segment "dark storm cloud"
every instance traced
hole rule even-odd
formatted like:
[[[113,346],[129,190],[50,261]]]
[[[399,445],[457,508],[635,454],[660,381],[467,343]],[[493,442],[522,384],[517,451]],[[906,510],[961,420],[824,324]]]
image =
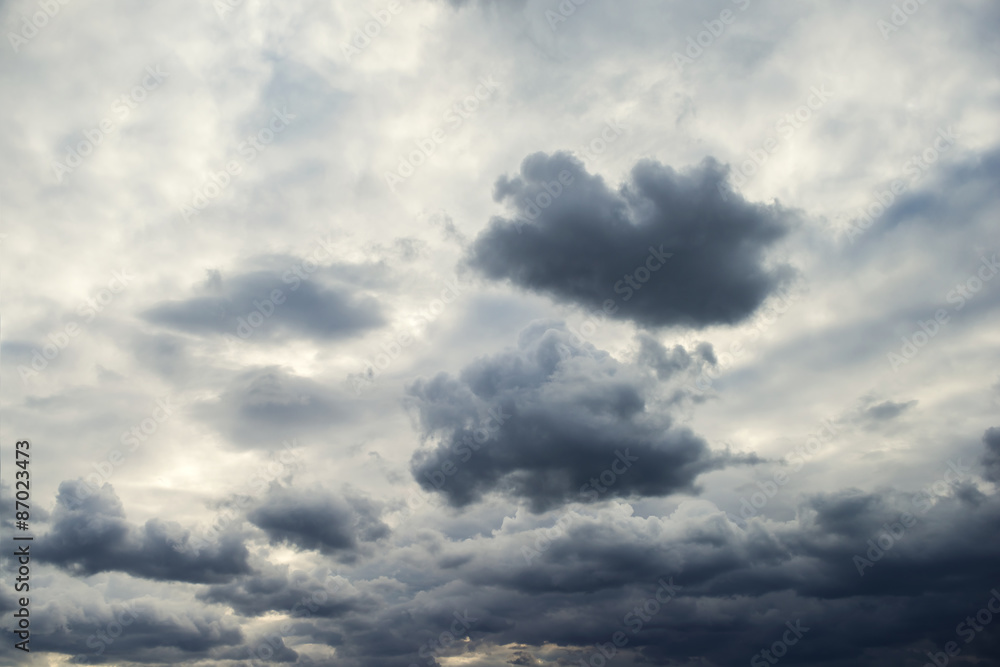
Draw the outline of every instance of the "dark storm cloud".
[[[801,521],[784,523],[753,522],[743,531],[704,502],[683,507],[666,521],[619,516],[576,519],[563,531],[499,536],[500,545],[482,544],[477,565],[461,568],[458,575],[481,590],[498,586],[531,596],[533,612],[549,617],[542,622],[519,618],[520,631],[499,633],[496,642],[592,644],[608,635],[634,606],[628,598],[643,599],[642,586],[652,587],[660,577],[669,577],[683,587],[678,600],[645,625],[643,633],[629,639],[653,665],[697,654],[717,664],[740,664],[773,640],[762,640],[787,620],[804,619],[813,632],[790,664],[808,664],[824,655],[834,664],[881,664],[868,650],[892,648],[898,657],[927,641],[942,645],[955,638],[955,625],[984,604],[998,584],[994,563],[1000,552],[1000,538],[988,528],[1000,518],[1000,506],[995,495],[974,508],[956,497],[938,496],[928,503],[923,495],[844,493],[814,498],[800,508]],[[871,554],[874,564],[859,575],[854,556],[867,557],[872,542],[880,540],[886,523],[899,536]],[[518,543],[532,551],[543,534],[550,539],[530,563],[515,555]],[[981,656],[991,654],[989,639],[964,650]],[[916,518],[909,528],[895,525],[907,510]],[[599,609],[620,608],[620,613],[603,612],[604,626],[588,619],[602,616]],[[772,609],[766,616],[755,613],[756,609]],[[728,638],[714,646],[712,636]]]
[[[371,500],[349,495],[339,497],[319,489],[296,491],[276,486],[248,513],[249,521],[266,532],[272,543],[286,542],[302,549],[316,550],[327,555],[337,555],[352,561],[361,542],[373,542],[388,535],[389,529],[380,519],[382,508]]]
[[[232,380],[231,384],[217,399],[200,403],[194,409],[194,413],[228,436],[238,447],[271,447],[276,449],[282,442],[300,435],[320,432],[346,418],[345,396],[310,379],[295,375],[282,368],[266,367],[244,372]]]
[[[248,638],[246,645],[242,647],[217,652],[213,657],[218,660],[241,660],[252,656],[258,660],[265,657],[268,663],[290,664],[291,663],[300,664],[298,653],[285,645],[284,639],[277,631],[254,638]]]
[[[329,618],[342,616],[351,611],[363,612],[377,605],[377,601],[369,595],[362,595],[345,585],[345,580],[334,575],[325,575],[299,571],[289,572],[287,566],[266,566],[262,572],[242,576],[229,583],[213,585],[197,595],[201,600],[227,605],[242,616],[255,617],[274,612],[288,613],[294,617],[309,616],[320,618]]]
[[[127,522],[122,504],[109,483],[95,492],[81,480],[61,482],[50,531],[39,538],[38,557],[42,560],[56,565],[74,574],[89,575],[101,572],[118,571],[149,579],[203,583],[225,581],[249,571],[248,552],[241,540],[231,535],[223,535],[218,545],[198,551],[189,542],[190,534],[175,523],[152,519],[140,526]]]
[[[994,658],[1000,647],[991,624],[966,645],[955,629],[987,603],[997,585],[995,562],[1000,553],[1000,538],[991,528],[1000,518],[998,496],[983,496],[978,506],[960,499],[958,481],[934,495],[894,492],[876,494],[851,491],[806,498],[794,519],[783,523],[753,519],[742,529],[706,500],[687,501],[669,516],[638,517],[620,507],[605,506],[595,513],[568,512],[573,517],[563,530],[551,531],[549,521],[526,526],[522,515],[487,536],[456,542],[428,542],[426,555],[411,549],[390,596],[382,594],[382,603],[319,618],[298,627],[296,632],[335,647],[345,666],[404,667],[412,662],[425,664],[427,646],[455,623],[456,614],[474,619],[469,629],[459,625],[454,637],[469,636],[469,645],[456,644],[453,650],[495,651],[499,646],[548,647],[548,658],[575,664],[622,630],[630,641],[617,660],[665,664],[744,664],[783,635],[787,621],[805,628],[803,641],[790,650],[783,664],[875,667],[886,664],[922,665],[928,651],[941,651],[947,641],[959,641],[964,657]],[[865,557],[887,525],[898,535],[860,575],[854,557]],[[675,599],[649,607],[663,579],[679,587]],[[917,521],[901,531],[896,525],[902,512],[911,512]],[[432,564],[443,557],[460,564],[438,572]],[[528,562],[524,549],[537,550]],[[500,664],[485,657],[482,664]]]
[[[214,650],[237,645],[243,641],[243,636],[234,619],[214,610],[189,609],[175,602],[153,601],[148,598],[121,600],[103,600],[100,592],[91,591],[83,597],[72,587],[65,587],[60,594],[33,599],[31,604],[42,604],[37,610],[32,609],[32,648],[41,643],[47,650],[75,657],[73,664],[187,664],[211,657]],[[19,664],[13,657],[13,651],[0,650],[0,661],[9,657],[7,664]]]
[[[511,218],[495,217],[473,243],[466,261],[485,276],[593,309],[602,309],[609,299],[615,303],[607,308],[612,317],[631,320],[649,327],[677,325],[703,328],[715,324],[734,324],[748,317],[767,297],[789,279],[792,271],[786,266],[771,267],[766,262],[767,252],[787,233],[792,215],[776,205],[751,204],[725,188],[727,169],[710,158],[683,173],[653,161],[641,161],[633,167],[630,180],[615,192],[599,176],[588,174],[581,162],[567,153],[536,153],[523,160],[519,176],[499,178],[495,185],[494,200],[507,203],[514,212]]]
[[[323,340],[346,338],[383,324],[384,320],[379,303],[372,298],[358,293],[358,287],[345,280],[335,285],[326,285],[322,280],[331,270],[316,274],[315,264],[303,265],[303,261],[288,257],[286,268],[263,268],[228,277],[212,271],[204,286],[204,294],[183,300],[163,302],[148,310],[144,315],[148,321],[178,330],[199,335],[229,335],[243,340],[262,341],[294,335]],[[275,261],[266,262],[260,261],[275,266]],[[313,273],[307,273],[305,268],[311,268]]]
[[[991,481],[1000,483],[1000,428],[994,427],[989,429],[984,433],[983,442],[987,450],[985,454],[982,458],[982,462],[984,469],[984,477]]]
[[[637,373],[590,345],[575,346],[573,337],[560,323],[536,322],[521,333],[517,349],[476,361],[454,378],[446,374],[413,383],[408,392],[418,411],[424,438],[436,438],[436,447],[416,453],[410,465],[415,478],[426,489],[444,494],[453,506],[466,506],[492,491],[527,500],[534,512],[572,501],[590,502],[611,497],[662,496],[678,492],[694,492],[697,475],[741,460],[726,453],[713,455],[704,440],[686,428],[674,426],[669,417],[646,411],[646,388]]]

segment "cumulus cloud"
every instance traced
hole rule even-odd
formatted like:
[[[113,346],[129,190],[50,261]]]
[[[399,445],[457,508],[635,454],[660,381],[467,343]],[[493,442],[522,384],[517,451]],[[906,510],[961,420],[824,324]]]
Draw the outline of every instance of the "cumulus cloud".
[[[199,599],[208,602],[227,605],[241,615],[249,617],[256,617],[272,612],[288,613],[293,616],[329,618],[342,616],[351,611],[363,612],[377,606],[376,598],[358,591],[343,577],[333,573],[292,570],[286,565],[277,566],[267,565],[259,572],[241,576],[225,584],[214,584],[198,594]]]
[[[437,656],[463,654],[484,664],[502,664],[512,644],[554,662],[586,657],[595,644],[622,630],[630,639],[620,658],[681,665],[692,654],[711,664],[736,664],[753,651],[771,645],[760,638],[784,631],[786,621],[801,620],[809,635],[799,661],[875,665],[889,656],[954,640],[956,623],[982,607],[992,595],[990,580],[1000,543],[988,529],[1000,515],[996,495],[974,506],[952,493],[846,491],[803,498],[797,516],[785,522],[754,518],[741,528],[709,500],[684,500],[673,512],[641,517],[625,502],[571,510],[543,516],[519,512],[490,534],[460,541],[430,540],[407,551],[411,569],[400,576],[422,592],[414,598],[399,595],[400,584],[367,603],[357,600],[358,588],[374,592],[379,582],[357,583],[337,595],[343,607],[327,607],[297,631],[335,643],[345,664],[397,666],[425,657],[445,630],[470,641]],[[250,590],[285,590],[287,578],[283,575],[241,585]],[[986,634],[965,650],[984,659],[997,648]],[[441,571],[432,563],[443,558],[455,564]],[[457,617],[473,619],[469,627],[453,626]],[[873,559],[860,572],[855,557]],[[301,575],[302,582],[316,585],[317,577]],[[818,632],[819,628],[844,628],[844,632]],[[674,591],[668,603],[663,585]],[[902,525],[903,512],[914,517]],[[717,642],[720,632],[732,641]]]
[[[119,571],[147,579],[206,583],[225,581],[250,570],[247,550],[239,536],[225,533],[217,545],[197,550],[190,542],[190,532],[174,522],[152,519],[140,526],[127,521],[123,505],[110,484],[105,483],[100,489],[94,490],[81,480],[69,480],[60,484],[57,505],[52,517],[52,528],[38,540],[39,559],[80,575],[92,575],[100,572]]]
[[[288,543],[303,549],[312,549],[328,555],[337,554],[351,560],[360,542],[372,542],[389,535],[389,528],[379,519],[382,508],[372,500],[352,495],[339,497],[321,489],[291,490],[276,486],[248,511],[249,521],[266,532],[272,543]]]
[[[992,420],[999,397],[994,341],[1000,316],[997,244],[1000,125],[988,122],[996,105],[998,2],[924,3],[885,36],[892,8],[861,0],[721,3],[452,0],[368,4],[299,2],[67,3],[46,19],[37,0],[1,3],[11,49],[3,60],[2,151],[2,432],[31,440],[31,592],[0,586],[0,627],[12,638],[20,595],[30,596],[33,662],[234,667],[257,663],[350,667],[645,664],[689,667],[758,664],[791,626],[808,628],[780,664],[831,667],[940,664],[949,641],[961,648],[950,664],[994,665],[1000,658],[998,603],[1000,438]],[[105,487],[88,494],[78,475],[107,470],[138,427],[146,433]],[[374,359],[380,363],[360,396],[344,386]],[[196,192],[212,199],[192,220],[181,212]],[[171,416],[148,431],[156,401],[169,400]],[[3,642],[0,664],[22,664],[24,653]],[[4,475],[0,504],[13,508],[14,478]],[[126,605],[137,618],[116,633]],[[602,656],[619,631],[629,642]],[[906,364],[891,364],[906,336]],[[148,67],[166,76],[151,90]],[[275,113],[292,121],[277,134]],[[486,80],[499,94],[476,95]]]
[[[246,639],[236,619],[217,608],[192,608],[189,600],[155,598],[149,595],[135,595],[128,583],[117,578],[111,591],[96,590],[75,579],[57,574],[53,579],[59,590],[59,595],[31,600],[39,606],[32,610],[32,632],[46,637],[45,652],[61,653],[72,659],[71,664],[185,664],[212,659],[220,652],[234,649]],[[0,648],[0,659],[12,664],[23,662],[23,652],[6,644]],[[32,642],[33,652],[38,650]]]
[[[615,191],[599,175],[591,175],[578,159],[566,153],[537,153],[524,158],[519,175],[497,179],[493,198],[510,206],[512,218],[495,217],[473,243],[466,262],[491,280],[508,280],[517,286],[591,309],[605,309],[614,318],[630,320],[648,327],[671,326],[704,327],[715,324],[735,324],[748,317],[771,294],[789,280],[793,271],[786,265],[769,263],[767,254],[792,226],[793,214],[777,205],[753,204],[725,188],[727,169],[711,158],[682,173],[650,159],[635,164],[628,181]]]
[[[412,384],[408,393],[418,412],[423,436],[436,442],[433,448],[416,453],[411,465],[414,478],[426,489],[443,494],[454,506],[465,506],[478,500],[486,493],[497,492],[528,501],[536,512],[572,501],[590,502],[611,497],[660,496],[681,492],[695,493],[697,476],[739,461],[748,462],[757,459],[712,452],[704,440],[666,415],[647,410],[647,388],[636,373],[589,344],[579,345],[561,323],[537,322],[521,332],[516,349],[480,359],[465,368],[457,378],[444,374]]]

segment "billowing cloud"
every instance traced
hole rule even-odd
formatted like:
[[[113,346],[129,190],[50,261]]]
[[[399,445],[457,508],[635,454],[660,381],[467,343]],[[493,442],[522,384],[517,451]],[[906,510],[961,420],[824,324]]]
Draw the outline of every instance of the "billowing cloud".
[[[683,173],[654,161],[641,161],[633,167],[629,181],[613,191],[600,176],[589,174],[580,161],[567,153],[536,153],[524,159],[518,176],[500,178],[495,184],[494,199],[512,208],[511,218],[495,217],[473,243],[467,262],[489,279],[510,281],[516,286],[651,327],[674,325],[694,327],[739,323],[792,276],[790,267],[768,263],[767,254],[787,232],[793,215],[777,205],[752,204],[727,189],[725,168],[710,158]]]
[[[156,599],[147,595],[136,595],[124,578],[116,579],[111,591],[96,590],[68,577],[58,575],[54,578],[60,594],[33,599],[31,630],[33,637],[45,636],[44,651],[37,648],[34,641],[29,643],[33,653],[58,653],[71,658],[71,664],[187,664],[211,659],[219,653],[234,650],[244,642],[245,636],[235,618],[218,608],[192,607],[189,601]],[[24,653],[5,643],[0,649],[0,659],[9,664],[23,663]]]
[[[390,529],[380,520],[381,508],[370,500],[352,495],[339,497],[320,489],[305,490],[296,492],[279,487],[271,490],[248,514],[250,522],[265,531],[273,543],[285,542],[303,549],[313,549],[329,555],[337,554],[352,559],[360,542],[372,542],[388,535]]]
[[[199,599],[209,602],[227,605],[243,616],[256,617],[272,612],[288,613],[293,616],[308,616],[320,618],[329,618],[342,616],[351,611],[363,612],[377,605],[377,599],[355,590],[345,578],[336,574],[291,570],[286,566],[267,566],[263,571],[241,576],[225,584],[214,584],[199,593]]]
[[[457,378],[444,374],[414,383],[408,392],[418,412],[424,437],[435,442],[434,448],[416,453],[411,466],[415,479],[425,488],[442,494],[455,506],[467,506],[487,493],[498,492],[528,501],[538,511],[570,501],[589,502],[612,497],[661,496],[679,492],[697,492],[695,481],[700,474],[737,462],[756,459],[712,452],[705,441],[686,427],[675,425],[669,416],[647,410],[646,388],[639,376],[590,344],[579,345],[561,323],[537,322],[520,333],[517,349],[481,359],[466,367]]]
[[[221,582],[249,571],[248,552],[239,535],[223,534],[218,544],[197,549],[192,543],[190,531],[173,522],[151,519],[141,526],[128,522],[122,505],[111,485],[106,483],[99,489],[94,489],[80,479],[60,483],[56,509],[53,513],[51,530],[39,538],[37,549],[40,559],[80,575],[92,575],[100,572],[119,571],[147,579],[192,582]]]
[[[858,667],[1000,664],[998,367],[1000,126],[995,122],[1000,2],[614,2],[491,0],[320,2],[88,3],[0,0],[6,54],[0,57],[0,87],[17,103],[0,105],[0,318],[0,420],[3,426],[0,533],[31,535],[30,590],[15,591],[19,559],[5,551],[0,628],[13,640],[23,596],[30,599],[31,655],[3,642],[0,664],[375,667],[644,665]],[[31,440],[30,457],[13,458],[13,439]]]

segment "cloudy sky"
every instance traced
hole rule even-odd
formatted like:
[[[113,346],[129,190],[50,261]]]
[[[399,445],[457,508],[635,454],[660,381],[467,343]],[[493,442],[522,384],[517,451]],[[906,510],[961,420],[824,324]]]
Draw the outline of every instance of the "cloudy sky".
[[[800,0],[391,0],[340,4],[312,1],[1,0],[0,333],[1,627],[16,630],[23,597],[30,598],[30,654],[5,632],[0,664],[397,667],[841,665],[1000,665],[1000,123],[1000,7],[988,0]],[[15,523],[16,441],[30,442],[28,526]],[[29,592],[16,592],[15,537],[31,536]]]

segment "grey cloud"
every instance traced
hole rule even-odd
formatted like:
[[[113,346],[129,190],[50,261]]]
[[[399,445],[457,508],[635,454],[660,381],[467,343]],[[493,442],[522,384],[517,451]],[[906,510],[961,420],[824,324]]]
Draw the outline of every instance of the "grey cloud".
[[[749,316],[772,293],[788,281],[793,273],[788,266],[767,264],[768,253],[790,228],[794,215],[776,205],[751,204],[725,188],[727,169],[710,158],[683,173],[648,159],[633,166],[629,181],[614,192],[600,176],[589,174],[579,160],[566,153],[536,153],[524,159],[519,176],[499,178],[495,185],[494,198],[512,208],[512,218],[495,217],[473,243],[466,261],[489,279],[509,281],[523,288],[592,309],[601,309],[611,299],[611,316],[651,327],[676,325],[700,328],[715,324],[735,324]]]
[[[37,643],[44,645],[46,651],[65,654],[74,658],[70,664],[185,664],[212,658],[216,651],[239,645],[243,640],[243,634],[233,618],[211,609],[192,609],[175,599],[154,601],[149,598],[107,599],[92,590],[85,596],[70,587],[62,586],[59,595],[34,597],[32,604],[41,604],[33,612],[31,649],[36,650]],[[0,650],[0,660],[9,660],[8,664],[20,664],[22,660],[14,658],[14,654],[23,655],[6,644]]]
[[[967,644],[955,631],[1000,588],[999,434],[995,348],[1000,280],[992,280],[959,310],[949,294],[996,251],[1000,157],[986,122],[995,101],[1000,3],[844,2],[599,3],[592,0],[404,0],[389,24],[384,0],[363,6],[211,0],[195,11],[182,3],[0,2],[12,38],[40,8],[63,6],[29,42],[3,58],[4,113],[3,273],[3,432],[33,439],[32,520],[37,548],[31,571],[33,657],[0,644],[0,664],[64,664],[129,601],[140,615],[101,657],[106,664],[247,667],[260,641],[275,648],[264,664],[370,667],[621,664],[680,667],[747,665],[798,620],[811,629],[777,667],[923,667],[952,640],[962,651],[948,665],[1000,665],[1000,614]],[[104,490],[83,508],[51,503],[58,482],[91,472],[167,392],[175,415],[112,479],[126,506]],[[960,136],[853,245],[841,238],[835,216],[866,206],[951,122]],[[21,383],[18,368],[123,264],[137,277],[39,376]],[[343,388],[343,377],[377,352],[391,329],[413,338],[364,399]],[[799,469],[794,456],[748,470],[728,466],[751,458],[711,450],[728,441],[778,456],[809,444],[825,418],[842,429]],[[251,496],[230,496],[249,470],[293,438],[296,460]],[[885,358],[941,307],[952,320],[897,374]],[[176,207],[221,174],[231,158],[243,166],[192,226],[181,227]],[[434,321],[410,327],[458,264],[480,277]],[[587,346],[559,324],[526,322],[602,308],[609,298],[617,310]],[[495,77],[502,92],[439,137],[446,108],[473,93],[478,77]],[[112,102],[140,82],[147,62],[170,72],[165,85],[121,119]],[[285,104],[296,121],[250,163],[240,145]],[[339,235],[335,256],[306,278],[291,272],[320,228]],[[242,521],[239,532],[202,549],[184,531],[196,517]],[[51,167],[95,134],[105,115],[116,123],[80,166],[56,185]],[[222,346],[275,287],[287,297],[243,345]],[[786,138],[776,124],[824,81],[833,94]],[[729,510],[796,467],[757,518],[734,524]],[[860,576],[854,563],[905,511],[917,518]],[[710,154],[735,164],[764,161],[740,196],[724,189],[725,168],[699,159]],[[632,629],[658,588],[661,577],[682,586],[679,596]],[[795,269],[809,282],[808,297],[768,312]],[[875,21],[890,18],[893,3],[922,7],[884,41]],[[425,651],[466,612],[476,620],[433,658]],[[948,458],[972,465],[963,482],[929,484]],[[422,163],[395,196],[382,181],[402,160]],[[13,588],[0,586],[0,627],[11,638]],[[640,459],[604,484],[618,449]],[[630,640],[613,658],[596,658],[618,630]],[[651,249],[672,255],[656,271],[644,266]],[[509,416],[479,444],[478,429],[498,423],[489,410]],[[689,48],[704,51],[682,68],[672,57]],[[576,146],[586,166],[553,149]],[[609,120],[625,130],[602,146]],[[0,479],[0,500],[11,508],[10,488]],[[367,46],[346,63],[348,43]],[[626,273],[643,286],[620,290]]]
[[[646,388],[638,375],[587,343],[579,347],[560,323],[538,322],[522,331],[517,349],[478,360],[464,369],[457,379],[446,374],[413,383],[408,393],[418,412],[424,438],[437,438],[435,448],[415,453],[410,467],[415,478],[425,489],[442,493],[452,505],[460,507],[475,502],[487,493],[497,492],[528,501],[535,512],[571,501],[589,502],[610,497],[661,496],[679,492],[696,493],[695,479],[701,474],[737,462],[753,462],[756,458],[711,453],[705,441],[688,429],[674,425],[670,417],[646,411]]]
[[[858,247],[869,245],[877,246],[895,232],[925,233],[929,231],[944,238],[951,234],[961,233],[964,240],[983,210],[991,211],[996,200],[995,182],[1000,174],[1000,150],[993,148],[971,155],[952,165],[948,165],[937,172],[918,188],[901,195],[867,231],[861,232]],[[955,228],[939,229],[942,218],[955,221]]]
[[[905,664],[905,657],[956,639],[955,625],[983,606],[997,584],[993,579],[1000,543],[990,528],[1000,515],[997,496],[984,497],[976,507],[956,496],[940,495],[927,504],[919,494],[894,491],[871,493],[848,491],[804,499],[796,519],[782,523],[753,519],[742,529],[708,501],[688,500],[668,516],[636,517],[623,505],[557,514],[570,517],[563,530],[551,530],[552,517],[516,516],[490,535],[431,548],[422,559],[411,550],[412,571],[433,568],[431,558],[459,563],[431,578],[415,576],[411,597],[330,619],[331,625],[312,625],[312,633],[335,640],[346,665],[403,666],[464,611],[478,620],[469,631],[469,646],[488,665],[503,645],[540,654],[543,646],[560,647],[548,657],[573,663],[621,629],[630,637],[618,660],[680,665],[691,656],[699,656],[703,664],[739,664],[771,642],[761,638],[783,630],[785,621],[801,619],[810,632],[789,664],[877,667],[882,664]],[[918,518],[860,577],[852,557],[865,554],[886,524],[896,523],[904,510]],[[661,579],[680,586],[676,598],[652,612],[635,611],[656,594]],[[997,643],[986,632],[962,652],[986,660],[996,652]],[[641,618],[641,632],[632,632]]]
[[[38,539],[38,557],[44,562],[52,563],[72,573],[85,576],[101,572],[122,571],[137,577],[159,580],[195,582],[220,582],[250,571],[247,550],[238,536],[225,534],[217,545],[199,551],[190,544],[190,533],[176,523],[152,519],[140,526],[128,522],[122,505],[111,485],[106,483],[100,489],[92,490],[81,479],[61,482],[50,531]]]
[[[288,613],[294,617],[334,618],[342,616],[352,611],[363,612],[377,606],[377,601],[370,595],[360,593],[345,583],[343,578],[327,573],[294,571],[290,573],[287,566],[277,566],[267,565],[263,571],[241,576],[231,582],[213,585],[198,594],[199,599],[208,602],[227,605],[242,616],[257,617],[272,612]]]
[[[379,302],[360,293],[357,286],[346,282],[331,286],[323,284],[321,275],[308,274],[301,270],[302,260],[289,259],[285,270],[270,268],[252,270],[229,277],[211,271],[205,287],[206,294],[185,299],[160,303],[146,311],[145,318],[151,322],[189,333],[200,335],[228,335],[255,342],[277,340],[290,335],[323,340],[334,340],[350,337],[383,324],[385,320]]]
[[[266,532],[272,543],[286,542],[302,549],[312,549],[327,555],[337,555],[349,561],[354,559],[361,542],[373,542],[388,535],[390,529],[379,519],[383,508],[367,499],[351,495],[339,497],[320,489],[297,491],[277,487],[261,498],[259,503],[248,512],[249,521]]]

